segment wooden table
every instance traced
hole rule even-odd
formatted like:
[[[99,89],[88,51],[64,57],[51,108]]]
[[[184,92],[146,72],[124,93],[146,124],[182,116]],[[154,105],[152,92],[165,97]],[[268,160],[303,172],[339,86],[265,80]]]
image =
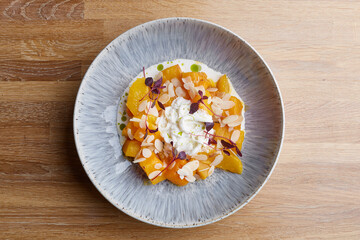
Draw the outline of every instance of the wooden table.
[[[2,0],[0,6],[0,239],[238,239],[359,239],[360,235],[360,2],[339,0],[293,1],[227,1],[169,0],[165,1],[77,0]],[[284,98],[286,117],[286,136],[283,149],[277,166],[269,182],[247,206],[233,215],[217,223],[194,229],[164,229],[140,222],[119,211],[104,199],[89,181],[79,161],[74,144],[72,129],[72,118],[74,102],[79,85],[88,66],[98,53],[114,38],[134,26],[154,19],[174,16],[193,17],[211,21],[230,29],[251,43],[268,62],[278,80]]]

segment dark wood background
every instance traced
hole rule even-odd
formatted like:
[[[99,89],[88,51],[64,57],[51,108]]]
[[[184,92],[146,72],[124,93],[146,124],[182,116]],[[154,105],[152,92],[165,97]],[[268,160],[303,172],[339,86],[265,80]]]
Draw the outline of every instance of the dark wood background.
[[[95,0],[1,0],[0,6],[0,239],[232,239],[358,239],[360,235],[360,18],[360,2],[335,0],[293,1],[278,0],[270,1],[229,1],[169,0],[165,1]],[[268,62],[278,80],[284,98],[286,115],[286,135],[283,150],[277,166],[269,182],[247,206],[233,215],[217,223],[194,229],[165,229],[142,223],[122,213],[105,200],[91,184],[80,164],[74,144],[72,129],[72,118],[74,102],[80,82],[89,65],[98,53],[112,40],[125,31],[139,24],[159,18],[175,16],[193,17],[211,21],[230,29],[252,44]]]

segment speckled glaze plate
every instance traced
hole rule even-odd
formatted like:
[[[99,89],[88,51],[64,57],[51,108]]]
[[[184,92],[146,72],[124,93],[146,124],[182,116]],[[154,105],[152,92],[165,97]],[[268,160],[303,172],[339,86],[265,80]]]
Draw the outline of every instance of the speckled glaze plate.
[[[98,55],[89,68],[79,88],[74,111],[74,131],[76,146],[83,166],[90,179],[105,198],[120,210],[137,219],[148,223],[164,227],[183,228],[201,226],[223,219],[240,209],[254,197],[268,179],[275,165],[281,148],[284,131],[284,116],[281,96],[274,77],[265,62],[251,46],[237,35],[218,25],[200,20],[185,18],[168,18],[145,23],[124,33],[114,40]],[[120,97],[130,82],[142,69],[161,62],[179,58],[196,60],[204,63],[215,70],[227,74],[232,81],[234,87],[246,104],[245,125],[246,134],[242,150],[243,174],[239,175],[216,169],[214,174],[203,181],[197,181],[184,187],[178,187],[166,181],[156,185],[143,184],[146,178],[137,165],[132,164],[123,157],[116,126],[117,108]]]

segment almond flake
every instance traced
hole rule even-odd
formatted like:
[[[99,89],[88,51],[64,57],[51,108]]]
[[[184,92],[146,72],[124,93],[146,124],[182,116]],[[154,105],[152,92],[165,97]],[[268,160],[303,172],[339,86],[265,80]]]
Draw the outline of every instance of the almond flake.
[[[195,98],[196,94],[197,96],[197,92],[195,88],[196,87],[190,86],[189,94],[191,98],[191,99]]]
[[[191,175],[189,176],[185,176],[185,179],[189,182],[193,182],[197,179],[193,176]]]
[[[141,119],[134,117],[133,118],[129,120],[132,122],[140,122],[141,120]]]
[[[150,180],[154,178],[162,172],[158,170],[155,171],[151,172],[148,176],[148,177]]]
[[[222,120],[224,121],[221,121],[225,124],[228,124],[233,122],[237,120],[238,120],[239,116],[237,115],[231,115],[229,116]]]
[[[183,85],[186,90],[190,90],[190,88],[194,88],[194,86],[193,82],[188,82],[190,83],[184,83],[184,85]]]
[[[146,117],[147,116],[143,115],[140,122],[139,123],[140,128],[145,129],[146,127],[145,123]]]
[[[158,163],[154,165],[154,168],[157,169],[161,169],[163,165],[160,163]]]
[[[207,104],[211,104],[212,100],[212,98],[210,97],[208,97],[207,102]]]
[[[229,116],[230,115],[229,111],[225,111],[226,116]]]
[[[148,137],[147,135],[146,141],[147,143],[151,143],[155,138],[154,135],[149,135]]]
[[[223,161],[223,156],[224,155],[220,154],[219,155],[215,157],[214,161],[209,165],[214,166],[216,166],[221,163],[222,159]]]
[[[208,88],[207,91],[212,92],[217,92],[218,90],[218,88]]]
[[[153,146],[153,143],[148,143],[145,141],[144,140],[141,144],[142,147],[146,147]]]
[[[232,101],[223,101],[221,105],[220,106],[221,108],[225,110],[226,109],[230,109],[235,106],[235,103]]]
[[[195,171],[199,166],[199,161],[195,160],[193,161],[191,161],[184,165],[183,168],[185,167],[190,169],[191,171]]]
[[[131,128],[128,128],[127,131],[128,136],[131,141],[132,139],[133,141],[134,137],[131,131]]]
[[[211,166],[208,172],[208,176],[211,176],[213,174],[215,167],[213,166]]]
[[[176,162],[174,161],[169,167],[169,169],[171,169],[175,166]]]
[[[207,155],[203,154],[197,154],[199,155],[195,155],[194,158],[201,161],[204,161],[208,159]]]
[[[180,97],[186,97],[186,93],[185,90],[181,87],[176,87],[175,91],[177,96]]]
[[[147,148],[145,148],[142,150],[142,154],[145,158],[149,158],[152,154],[151,150]]]
[[[152,109],[151,107],[148,113],[149,114],[154,116],[157,117],[159,116],[159,113],[155,105]]]
[[[219,105],[219,107],[222,103],[223,102],[221,98],[215,96],[215,97],[212,98],[212,102]]]
[[[182,78],[182,80],[184,84],[191,83],[192,83],[191,77],[189,76],[185,78]]]
[[[210,167],[205,168],[200,170],[198,170],[198,172],[202,172],[210,169]]]
[[[235,121],[228,124],[229,127],[235,127],[241,125],[242,121],[243,121],[243,117],[242,116],[238,116],[240,117]]]
[[[229,127],[228,130],[230,132],[231,132],[235,129],[233,127]]]
[[[190,169],[186,168],[181,168],[180,170],[179,168],[177,172],[180,177],[183,176],[188,176],[192,175],[192,173]]]
[[[133,163],[137,163],[142,162],[146,160],[146,158],[138,158],[137,160],[136,158],[133,162]]]
[[[211,109],[212,107],[213,112],[218,115],[221,115],[223,111],[222,110],[222,109],[217,106],[218,105],[212,104]]]
[[[172,84],[173,82],[174,87],[178,87],[182,85],[182,84],[179,79],[175,78],[171,79]]]
[[[155,142],[155,147],[160,153],[163,149],[163,143],[158,139],[156,139]]]
[[[223,101],[228,101],[230,99],[231,95],[228,93],[226,93],[222,98]]]
[[[170,99],[170,98],[169,94],[163,94],[159,97],[158,102],[159,100],[162,104],[166,104]]]
[[[233,143],[237,142],[240,136],[240,131],[239,130],[235,130],[235,132],[234,130],[231,136],[231,141],[235,142]]]
[[[148,101],[146,100],[144,101],[142,101],[139,105],[138,110],[139,112],[143,112],[145,109],[148,103]]]
[[[174,86],[171,82],[168,87],[168,93],[171,98],[174,97],[175,97]]]

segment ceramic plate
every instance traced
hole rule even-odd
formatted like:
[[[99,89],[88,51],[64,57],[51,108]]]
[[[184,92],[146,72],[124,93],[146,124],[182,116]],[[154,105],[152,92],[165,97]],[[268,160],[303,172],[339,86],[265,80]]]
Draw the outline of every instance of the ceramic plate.
[[[74,111],[74,131],[76,146],[83,166],[90,179],[105,198],[120,210],[137,219],[148,223],[164,227],[181,228],[200,226],[217,221],[237,211],[252,199],[268,179],[275,165],[282,143],[284,127],[284,116],[281,96],[274,77],[265,62],[251,46],[237,35],[218,25],[200,20],[185,18],[168,18],[145,23],[124,33],[114,40],[98,55],[89,68],[79,88]],[[215,70],[227,74],[232,81],[234,87],[245,103],[246,135],[242,150],[243,175],[239,175],[217,169],[213,175],[203,181],[197,181],[184,187],[178,187],[166,181],[156,185],[143,184],[146,178],[137,165],[132,164],[123,157],[116,126],[117,108],[120,97],[129,83],[142,69],[161,62],[179,58],[196,60],[204,63]]]

